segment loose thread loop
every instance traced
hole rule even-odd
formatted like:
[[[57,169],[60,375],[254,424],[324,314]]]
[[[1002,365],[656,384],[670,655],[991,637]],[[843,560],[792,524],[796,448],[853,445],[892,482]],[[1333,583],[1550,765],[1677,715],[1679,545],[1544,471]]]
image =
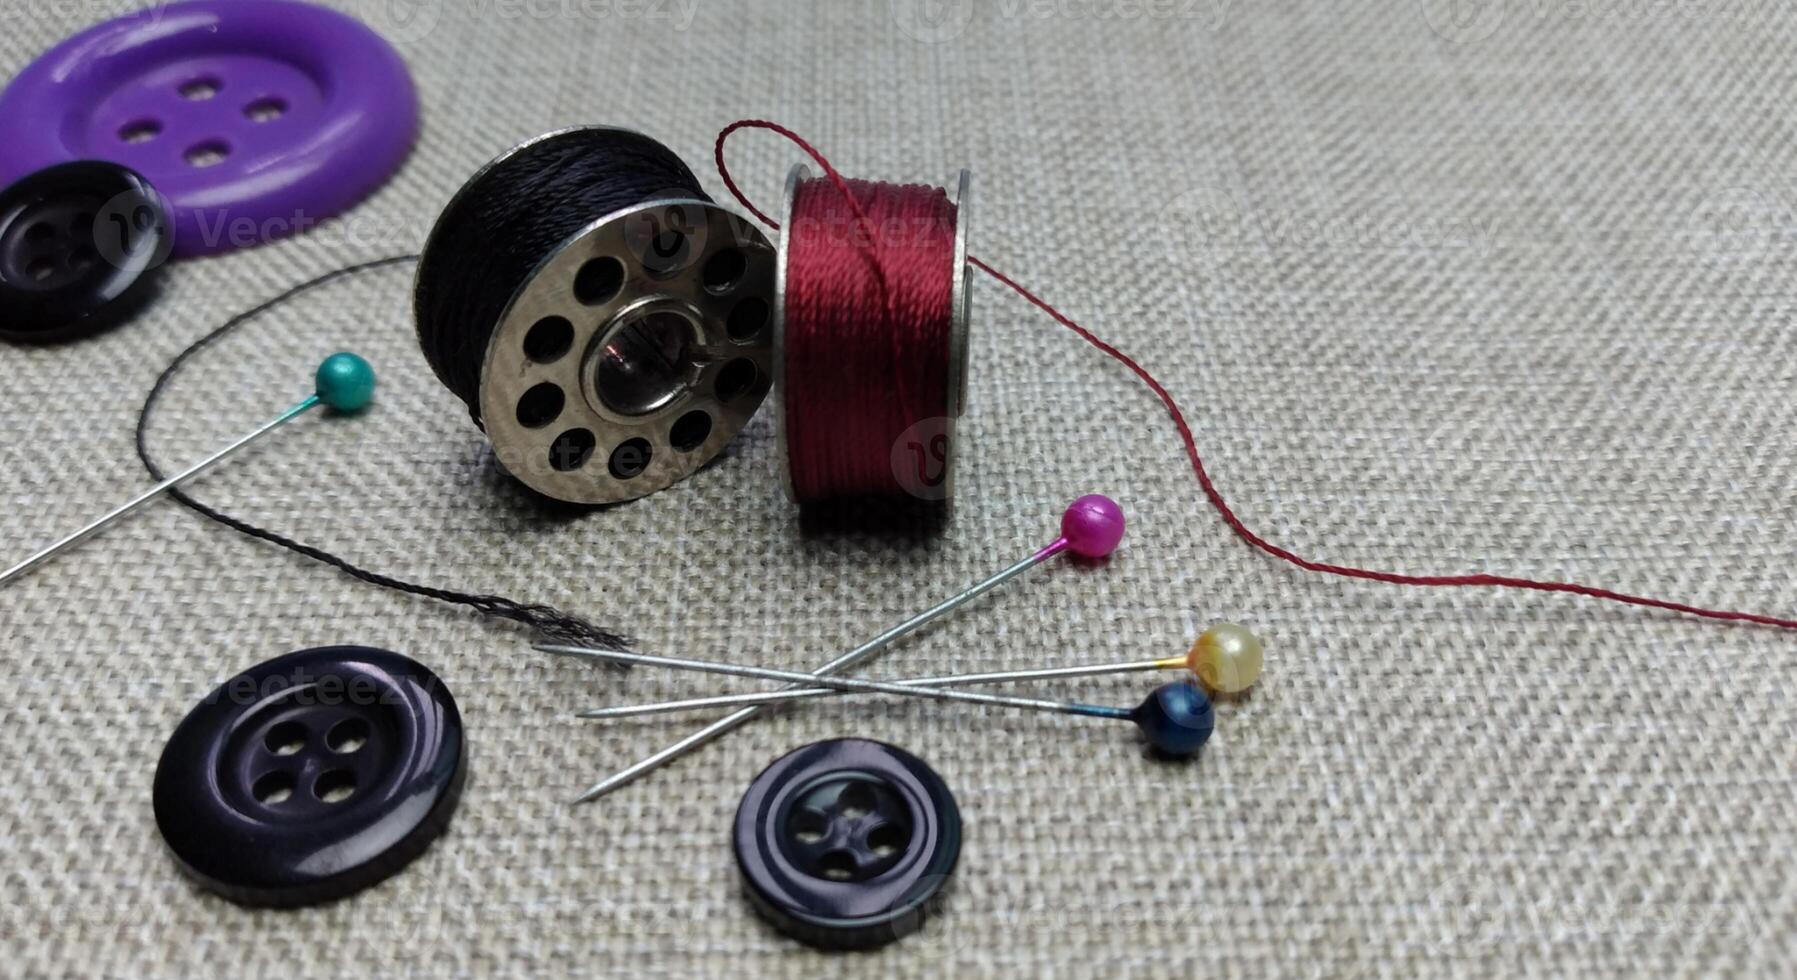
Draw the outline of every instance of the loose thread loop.
[[[1797,629],[1797,619],[1706,607],[1637,595],[1579,583],[1547,581],[1482,573],[1454,575],[1413,575],[1328,563],[1305,558],[1258,535],[1237,515],[1214,484],[1201,458],[1192,429],[1174,398],[1160,382],[1135,359],[1092,333],[1012,278],[971,254],[968,261],[1103,353],[1125,366],[1155,394],[1172,418],[1200,488],[1219,516],[1234,534],[1253,549],[1308,571],[1342,577],[1420,587],[1489,587],[1563,593],[1727,621],[1745,622],[1785,629]],[[766,120],[746,119],[735,122],[721,130],[714,144],[714,160],[727,189],[745,208],[771,227],[779,227],[749,201],[731,176],[724,158],[724,144],[731,135],[743,129],[765,129],[786,138],[819,165],[845,198],[853,199],[846,180],[813,145],[786,127]]]

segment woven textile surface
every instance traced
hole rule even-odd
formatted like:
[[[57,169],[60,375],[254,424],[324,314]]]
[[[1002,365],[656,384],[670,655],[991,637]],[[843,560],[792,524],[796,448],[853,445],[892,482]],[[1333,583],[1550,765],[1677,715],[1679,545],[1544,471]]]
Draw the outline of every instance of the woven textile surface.
[[[800,669],[813,665],[1046,543],[1067,500],[1103,491],[1130,511],[1130,537],[1103,567],[1054,561],[896,647],[865,671],[870,678],[1177,655],[1214,620],[1248,623],[1267,640],[1267,672],[1252,696],[1220,705],[1216,736],[1196,763],[1154,762],[1126,725],[958,706],[842,698],[780,712],[597,804],[568,805],[587,784],[694,728],[691,716],[581,723],[578,708],[756,686],[690,675],[619,674],[532,654],[525,634],[458,609],[377,590],[162,502],[0,593],[6,761],[0,796],[0,972],[129,976],[401,974],[906,975],[1122,972],[1178,976],[1773,975],[1797,956],[1797,636],[1561,596],[1361,583],[1304,573],[1243,546],[1200,496],[1165,411],[1127,372],[982,275],[975,278],[970,401],[953,519],[923,534],[873,507],[807,520],[782,497],[772,414],[766,407],[717,464],[643,501],[590,513],[547,509],[496,472],[484,440],[417,352],[404,267],[333,284],[248,325],[179,375],[149,433],[163,463],[194,459],[300,398],[324,353],[354,348],[382,372],[378,404],[358,421],[308,417],[194,486],[200,498],[385,573],[560,605],[631,632],[644,650]],[[445,201],[482,162],[527,136],[581,122],[630,126],[666,142],[725,200],[709,151],[718,128],[749,115],[791,125],[852,176],[942,183],[973,170],[972,250],[1148,365],[1183,405],[1219,486],[1253,528],[1307,556],[1410,573],[1483,572],[1572,580],[1726,608],[1797,614],[1794,318],[1797,272],[1796,10],[1770,0],[1411,0],[1345,5],[1219,0],[477,0],[338,3],[394,41],[416,75],[425,120],[416,149],[390,184],[309,236],[170,267],[155,306],[131,324],[73,346],[4,349],[0,538],[18,558],[147,485],[130,445],[140,400],[169,357],[230,314],[336,265],[417,249]],[[407,652],[445,677],[470,728],[470,782],[449,831],[401,875],[343,902],[291,912],[243,910],[181,877],[154,827],[149,789],[163,739],[212,684],[279,652],[356,642]],[[958,795],[967,834],[952,896],[923,932],[873,953],[828,956],[781,938],[742,900],[727,832],[753,774],[796,745],[844,734],[886,739],[931,762]],[[14,74],[58,39],[124,6],[18,1],[0,33],[0,72]],[[757,203],[772,204],[797,151],[766,132],[732,140],[732,168]],[[1035,686],[1040,695],[1133,705],[1153,683],[1139,675]]]

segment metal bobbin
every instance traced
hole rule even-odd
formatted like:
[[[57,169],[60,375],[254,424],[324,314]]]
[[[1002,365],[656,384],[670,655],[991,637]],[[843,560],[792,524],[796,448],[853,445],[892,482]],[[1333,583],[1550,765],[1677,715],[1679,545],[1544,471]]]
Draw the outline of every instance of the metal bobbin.
[[[514,290],[488,343],[480,369],[479,419],[503,469],[533,489],[561,501],[597,504],[637,499],[683,480],[717,455],[754,415],[771,387],[774,366],[772,318],[776,256],[771,243],[753,224],[709,200],[675,197],[648,201],[595,218],[557,245]],[[552,140],[616,128],[586,127],[551,133],[518,145],[487,164],[457,193],[457,200],[500,163]]]
[[[928,439],[940,433],[944,439],[940,471],[921,482],[898,473],[900,483],[916,498],[953,502],[957,421],[964,413],[968,398],[969,329],[971,310],[968,268],[968,238],[971,173],[961,169],[951,199],[956,211],[951,292],[951,317],[947,363],[945,416],[938,420],[924,420],[912,429],[931,428]],[[773,386],[779,393],[775,399],[777,440],[781,484],[788,500],[801,504],[793,485],[787,433],[788,408],[785,360],[785,315],[790,238],[798,184],[810,178],[811,170],[802,163],[788,171],[779,217],[781,232],[775,265],[772,343],[774,347]],[[895,446],[895,454],[914,448],[928,454],[928,446]]]

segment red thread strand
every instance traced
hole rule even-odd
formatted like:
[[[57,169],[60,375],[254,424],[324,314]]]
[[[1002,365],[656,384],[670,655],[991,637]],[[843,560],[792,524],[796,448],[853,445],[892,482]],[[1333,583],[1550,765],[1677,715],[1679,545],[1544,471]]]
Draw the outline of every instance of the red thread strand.
[[[1057,310],[1020,283],[972,255],[970,262],[1100,351],[1121,363],[1142,381],[1164,405],[1179,433],[1187,456],[1204,495],[1235,536],[1261,552],[1308,571],[1363,580],[1422,587],[1492,587],[1573,594],[1601,600],[1677,612],[1711,619],[1751,623],[1785,629],[1797,629],[1797,620],[1761,614],[1712,608],[1632,594],[1574,582],[1556,582],[1482,573],[1455,575],[1411,575],[1310,560],[1270,541],[1253,531],[1231,508],[1213,482],[1203,462],[1191,428],[1171,394],[1140,363]],[[850,198],[846,182],[817,150],[791,130],[770,121],[750,119],[735,122],[720,132],[714,147],[715,162],[727,188],[743,206],[772,227],[779,227],[749,201],[730,176],[723,154],[724,143],[731,134],[743,128],[766,129],[785,137],[818,163],[845,198]],[[869,224],[865,214],[856,208],[863,225]]]
[[[785,437],[792,491],[801,502],[840,496],[905,492],[894,472],[893,449],[920,422],[943,417],[948,409],[947,376],[956,209],[942,188],[857,181],[802,180],[795,189],[791,227],[786,230],[787,287],[784,313]],[[879,229],[878,236],[865,236],[864,229]]]

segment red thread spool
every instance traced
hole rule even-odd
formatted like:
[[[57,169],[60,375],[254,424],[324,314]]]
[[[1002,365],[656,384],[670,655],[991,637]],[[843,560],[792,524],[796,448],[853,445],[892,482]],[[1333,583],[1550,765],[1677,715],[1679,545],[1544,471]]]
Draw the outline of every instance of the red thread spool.
[[[812,179],[801,164],[787,176],[776,270],[775,367],[783,486],[797,503],[847,496],[905,494],[929,500],[949,500],[953,491],[955,422],[965,407],[969,301],[966,234],[969,174],[962,170],[955,194],[934,186]]]

